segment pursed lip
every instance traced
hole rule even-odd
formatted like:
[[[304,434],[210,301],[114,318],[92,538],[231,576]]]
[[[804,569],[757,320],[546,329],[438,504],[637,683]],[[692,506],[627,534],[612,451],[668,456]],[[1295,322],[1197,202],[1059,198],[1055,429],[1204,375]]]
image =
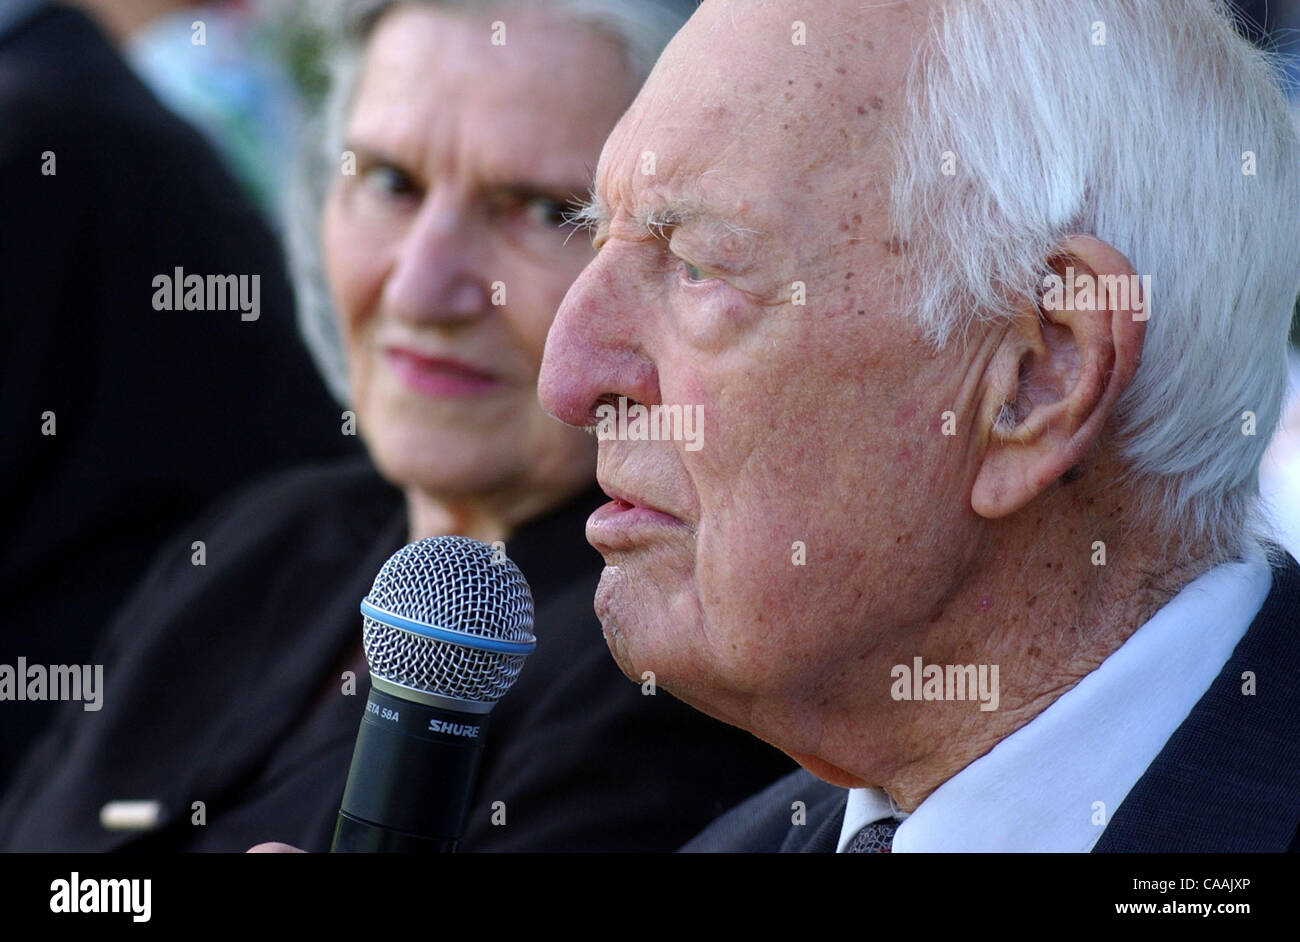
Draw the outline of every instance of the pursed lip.
[[[637,497],[598,478],[598,483],[604,493],[615,502],[629,505],[634,508],[646,509],[679,520],[674,514],[668,512],[641,498]]]
[[[592,513],[587,522],[586,533],[589,543],[601,552],[631,549],[656,531],[687,527],[679,517],[604,481],[598,481],[602,489],[612,500]]]

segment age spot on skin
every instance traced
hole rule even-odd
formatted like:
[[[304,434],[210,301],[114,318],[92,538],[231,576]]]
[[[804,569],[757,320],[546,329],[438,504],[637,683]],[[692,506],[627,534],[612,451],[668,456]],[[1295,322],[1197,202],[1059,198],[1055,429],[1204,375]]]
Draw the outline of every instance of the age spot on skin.
[[[896,411],[893,419],[895,427],[902,428],[906,428],[912,426],[921,410],[921,404],[918,402],[912,402],[901,404]]]

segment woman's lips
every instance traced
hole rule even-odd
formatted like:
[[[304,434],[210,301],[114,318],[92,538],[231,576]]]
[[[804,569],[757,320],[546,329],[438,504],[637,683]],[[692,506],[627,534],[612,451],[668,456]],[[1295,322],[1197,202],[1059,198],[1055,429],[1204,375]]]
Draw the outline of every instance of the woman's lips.
[[[649,507],[636,505],[620,498],[616,498],[595,510],[589,517],[586,528],[586,535],[589,543],[598,550],[622,550],[631,548],[647,538],[673,528],[681,528],[686,525],[675,516]]]
[[[410,389],[428,396],[453,398],[480,395],[498,390],[503,384],[497,377],[457,360],[426,356],[404,348],[388,347],[382,351],[385,360],[399,380]]]

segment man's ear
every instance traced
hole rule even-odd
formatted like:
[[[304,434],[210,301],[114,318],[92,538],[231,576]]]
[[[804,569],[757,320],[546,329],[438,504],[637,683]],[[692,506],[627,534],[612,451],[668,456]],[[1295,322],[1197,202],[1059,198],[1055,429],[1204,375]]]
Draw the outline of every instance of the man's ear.
[[[1113,247],[1090,236],[1074,236],[1062,243],[1049,265],[1060,283],[1051,278],[1040,299],[1025,299],[1019,315],[1007,329],[987,368],[978,431],[985,447],[971,495],[972,509],[991,520],[1017,512],[1064,475],[1068,481],[1085,469],[1086,460],[1123,391],[1129,386],[1140,362],[1149,306],[1148,279],[1138,279],[1130,262]]]

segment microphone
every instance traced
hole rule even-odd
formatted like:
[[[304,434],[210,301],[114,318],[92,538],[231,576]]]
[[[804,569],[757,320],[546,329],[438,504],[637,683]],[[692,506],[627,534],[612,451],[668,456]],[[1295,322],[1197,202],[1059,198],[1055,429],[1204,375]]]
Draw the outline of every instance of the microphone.
[[[477,540],[448,535],[403,546],[383,565],[362,605],[364,649],[372,684],[360,727],[330,852],[453,852],[463,832],[479,765],[490,711],[515,682],[528,654],[535,650],[533,597],[523,574],[503,553]]]

